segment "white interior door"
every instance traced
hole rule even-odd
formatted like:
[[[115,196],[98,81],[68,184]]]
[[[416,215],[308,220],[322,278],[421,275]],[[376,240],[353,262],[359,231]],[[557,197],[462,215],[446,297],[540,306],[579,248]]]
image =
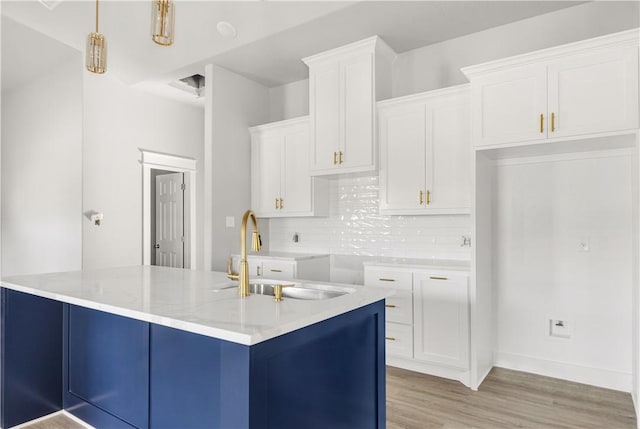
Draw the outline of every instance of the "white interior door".
[[[184,268],[184,182],[183,173],[173,173],[157,176],[156,180],[156,265]]]

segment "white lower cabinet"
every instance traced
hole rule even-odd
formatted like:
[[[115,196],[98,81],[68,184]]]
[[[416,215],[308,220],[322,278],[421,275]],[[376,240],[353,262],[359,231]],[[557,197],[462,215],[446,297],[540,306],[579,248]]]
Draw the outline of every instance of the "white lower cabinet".
[[[277,280],[295,280],[326,281],[330,281],[330,266],[329,255],[300,255],[290,254],[286,256],[252,255],[248,255],[249,275],[251,279],[257,278],[261,278]],[[240,255],[232,255],[232,266],[234,271],[238,273]]]
[[[469,369],[469,317],[468,276],[452,275],[444,273],[424,273],[414,272],[414,359],[421,361],[446,365],[463,369]]]
[[[365,265],[364,274],[364,285],[389,288],[395,291],[394,295],[386,299],[386,358],[389,365],[457,380],[468,386],[470,361],[469,352],[469,296],[468,292],[469,276],[468,272],[431,268],[426,269],[373,265]]]

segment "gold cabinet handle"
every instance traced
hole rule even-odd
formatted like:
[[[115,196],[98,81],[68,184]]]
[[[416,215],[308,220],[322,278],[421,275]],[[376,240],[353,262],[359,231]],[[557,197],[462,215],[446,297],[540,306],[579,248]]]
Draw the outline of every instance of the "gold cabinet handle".
[[[430,192],[428,189],[426,192],[426,205],[430,205]]]
[[[260,266],[256,266],[256,275],[258,276],[262,275],[260,273]]]
[[[448,280],[448,278],[446,277],[431,276],[430,279],[435,280]]]
[[[385,307],[390,308],[396,308],[396,305],[390,304],[385,304]]]
[[[283,209],[283,199],[281,198],[279,199],[280,203],[280,207],[278,208]]]
[[[396,338],[392,337],[385,337],[386,340],[392,341],[396,341]]]
[[[423,192],[421,189],[419,192],[419,205],[422,205],[423,203]]]
[[[555,114],[553,111],[551,114],[551,132],[555,132]]]
[[[394,282],[395,280],[396,279],[384,278],[379,278],[379,281],[390,282]]]
[[[343,153],[341,150],[339,153],[339,164],[342,164],[343,162]]]
[[[278,198],[275,198],[275,209],[278,209]]]
[[[333,164],[336,165],[337,163],[337,152],[334,152],[333,155]]]
[[[543,133],[544,131],[544,116],[541,112],[540,117],[540,133]]]
[[[278,273],[282,272],[282,270],[276,269],[272,269],[269,271],[274,272],[278,272]]]

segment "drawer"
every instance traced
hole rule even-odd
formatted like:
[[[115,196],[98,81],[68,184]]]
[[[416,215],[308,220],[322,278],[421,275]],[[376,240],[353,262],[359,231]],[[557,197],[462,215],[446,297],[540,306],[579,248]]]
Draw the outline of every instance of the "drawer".
[[[296,263],[287,261],[267,260],[263,260],[263,265],[262,276],[268,279],[295,279],[295,267]]]
[[[413,334],[412,326],[393,323],[386,323],[385,343],[386,347],[386,354],[390,356],[394,356],[412,359],[413,357]]]
[[[401,291],[399,291],[396,295],[386,298],[385,307],[386,305],[386,321],[391,322],[405,324],[413,324],[413,303],[411,294]]]
[[[377,267],[365,267],[364,274],[364,284],[367,286],[390,287],[401,290],[412,292],[412,273],[410,272],[396,271],[388,269],[381,269]]]

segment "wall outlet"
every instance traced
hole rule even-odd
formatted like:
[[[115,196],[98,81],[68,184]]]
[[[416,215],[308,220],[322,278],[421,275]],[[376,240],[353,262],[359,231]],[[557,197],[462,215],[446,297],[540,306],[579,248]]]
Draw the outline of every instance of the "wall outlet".
[[[226,216],[226,227],[231,228],[235,227],[235,217],[233,216]]]
[[[590,250],[590,241],[588,237],[586,238],[582,238],[579,243],[578,248],[579,252],[589,252]]]
[[[555,319],[551,318],[553,319],[549,319],[549,336],[554,337],[567,339],[571,338],[572,334],[572,323],[565,319]]]

